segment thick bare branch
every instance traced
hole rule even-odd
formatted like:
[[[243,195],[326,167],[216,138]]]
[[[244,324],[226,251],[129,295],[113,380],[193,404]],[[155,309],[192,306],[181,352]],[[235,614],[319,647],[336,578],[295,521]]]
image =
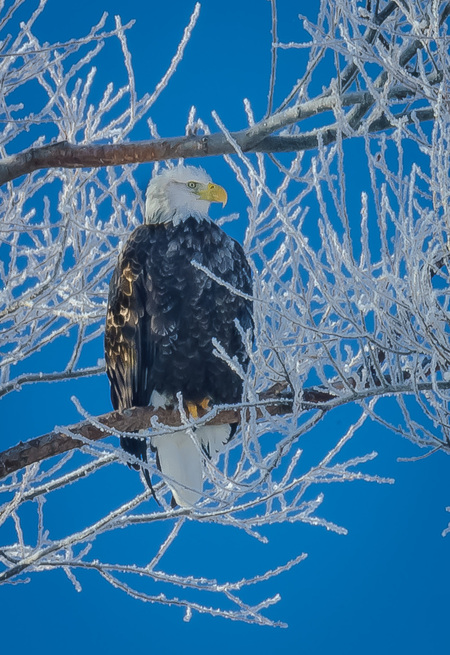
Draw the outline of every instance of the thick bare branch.
[[[143,142],[115,144],[74,145],[64,141],[38,148],[32,148],[25,152],[3,159],[0,163],[0,185],[37,170],[51,168],[95,168],[180,158],[192,158],[230,154],[235,150],[223,133],[211,135],[174,137]],[[231,136],[243,152],[294,152],[318,147],[318,131],[306,133],[300,136],[267,136],[267,133],[277,131],[283,127],[313,115],[332,110],[335,104],[332,98],[323,98],[307,103],[307,107],[285,110],[283,118],[274,116],[253,128],[234,133]],[[341,101],[343,107],[360,101],[365,105],[371,102],[369,92],[348,94]],[[321,129],[323,145],[336,141],[336,127],[332,125]],[[377,120],[369,125],[369,132],[375,132],[394,127],[390,121]],[[424,109],[415,111],[415,119],[420,121],[431,120],[434,115],[432,109]],[[400,89],[397,97],[405,96],[408,90]]]
[[[21,153],[4,158],[0,162],[0,185],[36,170],[51,168],[77,168],[113,166],[168,159],[191,158],[229,154],[233,152],[233,146],[223,134],[213,134],[172,137],[143,142],[106,144],[77,145],[62,141],[41,147],[34,147]],[[284,135],[270,136],[291,125],[297,124],[303,120],[327,111],[335,111],[337,107],[354,107],[349,117],[351,126],[356,127],[359,121],[376,102],[376,98],[369,91],[343,94],[358,73],[358,66],[352,62],[344,69],[340,82],[341,95],[338,99],[332,86],[320,96],[274,113],[249,128],[233,133],[231,137],[243,152],[293,152],[318,146],[318,140],[305,135],[298,139],[285,140]],[[377,15],[363,39],[369,44],[374,41],[382,24],[397,7],[397,3],[390,2],[384,11]],[[403,69],[411,59],[425,44],[417,38],[403,50],[399,64]],[[388,97],[394,100],[416,95],[416,91],[405,86],[401,88],[397,86],[389,91]],[[325,144],[333,142],[334,127],[330,126],[325,129]],[[440,26],[446,20],[450,3],[446,4],[440,19]],[[429,84],[435,84],[441,82],[442,74],[437,71]],[[375,130],[386,129],[392,125],[377,122]],[[380,77],[383,84],[387,76],[384,71]]]
[[[109,435],[109,427],[115,431],[134,432],[148,428],[153,425],[156,419],[162,426],[179,427],[182,423],[179,411],[170,409],[155,409],[151,407],[135,407],[121,412],[115,411],[96,417],[95,423],[105,425],[104,430],[88,420],[68,427],[67,432],[80,436],[85,440],[97,441]],[[22,442],[0,454],[0,479],[31,464],[68,451],[83,446],[84,441],[69,436],[61,431],[55,431],[28,441]],[[224,409],[216,413],[207,423],[214,425],[230,423],[239,423],[241,419],[241,409]],[[264,411],[270,414],[283,414],[291,411],[292,405],[290,401],[282,398],[280,386],[280,400],[276,400],[276,395],[272,394],[273,402],[264,406]],[[317,391],[316,402],[327,399],[319,391]],[[263,415],[262,410],[256,407],[257,414],[259,419]],[[200,419],[208,413],[199,409]],[[264,403],[266,394],[261,396],[261,402]]]
[[[20,444],[0,453],[0,479],[23,468],[32,464],[83,446],[86,440],[97,441],[110,435],[111,428],[115,432],[135,432],[152,428],[175,428],[184,425],[178,409],[156,409],[149,407],[133,407],[122,412],[113,411],[94,418],[92,422],[86,421],[70,426],[64,432],[57,430]],[[318,387],[305,389],[302,393],[302,406],[304,410],[319,409],[326,411],[340,405],[381,395],[403,394],[430,391],[436,386],[432,383],[411,384],[407,382],[393,385],[385,381],[353,393],[337,394],[343,390],[352,390],[355,386],[355,380],[350,378],[344,382],[336,382],[330,387],[336,389],[336,394],[327,389]],[[253,404],[247,408],[256,411],[256,419],[259,420],[267,416],[291,414],[293,407],[291,396],[286,384],[279,383],[259,395],[259,404]],[[240,423],[246,406],[213,410],[203,410],[198,407],[199,417],[197,423],[213,425]],[[441,391],[450,388],[450,382],[441,382],[436,385]],[[67,433],[81,436],[82,440],[71,436]]]

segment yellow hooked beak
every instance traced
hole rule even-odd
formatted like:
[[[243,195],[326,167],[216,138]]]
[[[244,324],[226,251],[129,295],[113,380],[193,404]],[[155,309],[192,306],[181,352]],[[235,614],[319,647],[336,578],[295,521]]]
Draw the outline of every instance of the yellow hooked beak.
[[[219,185],[213,183],[209,183],[202,188],[197,192],[200,198],[209,202],[221,202],[224,207],[227,202],[227,194],[224,188]]]

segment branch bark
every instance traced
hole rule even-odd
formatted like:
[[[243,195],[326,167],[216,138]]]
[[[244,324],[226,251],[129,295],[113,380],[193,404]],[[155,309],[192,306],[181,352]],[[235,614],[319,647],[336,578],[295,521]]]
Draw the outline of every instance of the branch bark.
[[[0,479],[25,467],[32,464],[83,446],[85,439],[96,441],[106,437],[113,431],[134,432],[154,426],[155,420],[163,426],[178,427],[183,424],[178,410],[172,409],[155,409],[151,407],[136,407],[122,411],[113,411],[95,418],[95,425],[87,420],[68,427],[64,432],[57,430],[25,442],[22,442],[0,454]],[[286,385],[277,385],[267,392],[260,395],[261,402],[273,401],[264,406],[264,411],[272,415],[288,413],[292,411],[292,403],[289,397],[285,398],[286,392]],[[206,422],[212,425],[231,423],[239,423],[241,419],[241,409],[223,409]],[[317,404],[330,400],[333,396],[317,389],[306,392],[310,401]],[[262,408],[256,407],[258,419],[263,416]],[[199,407],[199,415],[200,419],[208,414],[208,411],[202,411]],[[68,436],[66,432],[81,436],[83,440]]]
[[[180,158],[192,158],[230,154],[234,152],[233,146],[223,134],[218,133],[210,135],[174,137],[150,141],[114,144],[75,145],[64,141],[33,149],[0,160],[0,186],[21,176],[38,170],[52,168],[95,168]],[[317,148],[320,140],[319,134],[323,135],[321,141],[325,145],[335,142],[337,137],[337,126],[332,125],[321,129],[295,136],[259,136],[246,130],[230,134],[232,138],[244,152],[272,153],[277,152],[292,152]],[[407,121],[413,123],[412,114],[420,121],[431,120],[434,116],[433,109],[423,109],[408,113]],[[382,120],[378,119],[369,125],[368,132],[375,132],[395,127],[388,119]],[[332,110],[329,99],[323,99],[322,111]],[[370,95],[366,93],[358,95]]]
[[[151,141],[115,144],[76,145],[63,141],[27,150],[0,160],[0,185],[37,170],[52,168],[94,168],[182,158],[192,158],[230,154],[234,151],[233,146],[223,133],[207,135],[193,135],[156,139]],[[245,152],[289,152],[314,148],[318,145],[317,139],[309,138],[312,133],[293,138],[275,135],[278,131],[311,117],[341,107],[353,107],[353,112],[359,119],[375,104],[376,98],[368,92],[344,93],[337,99],[331,87],[320,96],[274,113],[249,128],[232,133],[232,140]],[[396,2],[390,2],[382,13],[375,17],[374,25],[369,28],[364,38],[368,43],[372,43],[378,33],[379,27],[398,6]],[[353,62],[343,71],[340,85],[342,90],[348,88],[359,69]],[[401,66],[405,65],[423,45],[421,41],[417,40],[402,52]],[[414,90],[398,86],[389,93],[388,97],[396,99],[414,96]],[[335,126],[331,125],[321,129],[329,136],[321,141],[326,144],[335,141]],[[449,13],[450,3],[447,3],[440,19],[441,26]],[[443,76],[438,73],[430,83],[437,84]],[[390,127],[389,123],[376,127],[373,131]],[[426,120],[432,118],[431,110],[421,110],[428,113]]]
[[[19,444],[0,453],[0,480],[32,464],[83,446],[86,439],[96,441],[118,432],[134,432],[155,427],[156,418],[158,431],[166,427],[179,427],[184,424],[177,409],[157,409],[149,407],[133,407],[122,412],[114,411],[101,415],[91,421],[84,421],[68,427],[64,432],[57,429],[52,432]],[[344,385],[341,380],[331,384],[331,388],[336,389],[336,393],[320,387],[314,387],[303,390],[301,402],[304,410],[317,409],[328,411],[336,406],[381,395],[410,394],[434,390],[436,385],[439,390],[450,389],[450,382],[426,383],[412,384],[408,381],[398,384],[391,384],[387,378],[383,382],[376,380],[375,385],[350,393],[357,386],[354,378],[349,378]],[[293,401],[285,383],[279,383],[259,395],[259,404],[249,407],[247,411],[255,410],[258,420],[268,414],[274,416],[292,413]],[[202,424],[215,425],[240,423],[242,408],[219,410]],[[212,410],[203,410],[199,409],[199,420],[210,414]],[[68,435],[67,432],[81,436],[83,440]],[[348,392],[344,397],[341,393],[343,390]]]

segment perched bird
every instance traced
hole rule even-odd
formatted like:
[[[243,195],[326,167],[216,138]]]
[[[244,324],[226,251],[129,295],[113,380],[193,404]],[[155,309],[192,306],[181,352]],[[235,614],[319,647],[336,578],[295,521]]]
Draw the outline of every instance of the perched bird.
[[[242,378],[224,359],[217,356],[214,342],[245,371],[248,366],[248,355],[241,335],[253,329],[251,296],[252,292],[251,271],[241,246],[210,219],[208,212],[211,201],[226,204],[227,194],[222,187],[213,183],[204,169],[181,165],[175,168],[165,170],[150,181],[146,194],[145,223],[133,231],[121,253],[110,283],[105,335],[105,352],[107,372],[111,386],[111,397],[114,408],[120,410],[134,406],[177,406],[180,393],[188,413],[195,418],[199,407],[240,402],[242,395]],[[194,431],[180,431],[150,438],[150,446],[156,453],[156,462],[173,493],[173,503],[191,508],[203,495],[203,458],[217,456],[234,432],[236,425],[202,426]],[[124,450],[147,463],[147,441],[124,436],[120,441]],[[152,489],[149,473],[144,469],[147,482]]]

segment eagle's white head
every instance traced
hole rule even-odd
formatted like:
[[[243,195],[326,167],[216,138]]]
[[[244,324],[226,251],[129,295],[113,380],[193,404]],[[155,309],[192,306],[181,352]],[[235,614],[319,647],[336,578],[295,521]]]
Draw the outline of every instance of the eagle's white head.
[[[145,223],[150,224],[172,222],[177,223],[191,216],[199,220],[207,219],[209,208],[211,202],[220,202],[225,205],[227,198],[226,191],[220,186],[212,182],[208,174],[202,168],[180,165],[174,168],[164,170],[150,181],[146,192]]]

